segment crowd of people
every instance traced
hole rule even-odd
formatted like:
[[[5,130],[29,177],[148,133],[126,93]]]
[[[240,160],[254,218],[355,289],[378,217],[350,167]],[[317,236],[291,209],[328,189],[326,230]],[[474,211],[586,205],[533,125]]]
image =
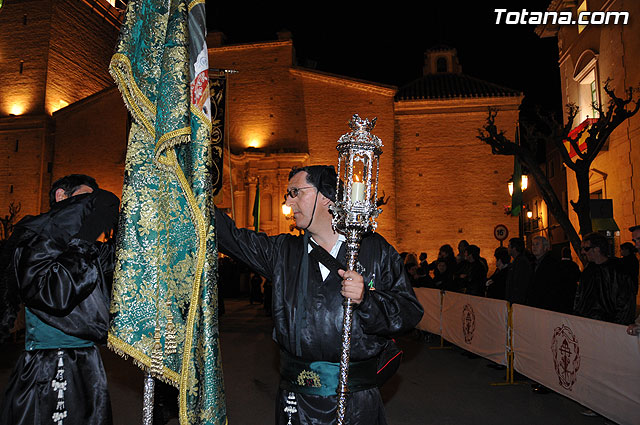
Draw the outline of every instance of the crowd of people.
[[[450,244],[441,245],[436,260],[429,262],[427,253],[402,253],[406,270],[414,287],[425,287],[503,300],[518,304],[630,326],[630,332],[638,332],[633,326],[635,318],[639,263],[636,255],[640,241],[640,227],[630,228],[634,236],[635,244],[628,242],[621,244],[621,258],[609,256],[609,241],[601,233],[591,233],[583,237],[581,254],[586,261],[583,269],[572,259],[570,247],[564,247],[560,259],[552,252],[549,240],[543,236],[533,237],[530,251],[521,238],[511,238],[507,247],[500,246],[494,250],[495,270],[491,271],[478,246],[461,239],[457,246],[457,255]],[[639,239],[635,238],[635,232],[639,233]]]

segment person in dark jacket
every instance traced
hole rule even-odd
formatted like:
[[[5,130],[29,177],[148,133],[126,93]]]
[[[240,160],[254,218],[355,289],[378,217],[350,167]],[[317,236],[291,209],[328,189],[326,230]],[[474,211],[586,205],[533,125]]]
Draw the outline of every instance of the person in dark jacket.
[[[525,304],[531,281],[533,274],[532,266],[525,252],[524,243],[522,239],[518,238],[512,238],[509,242],[508,247],[509,253],[513,259],[512,263],[509,269],[506,286],[505,295],[505,299],[511,303]]]
[[[507,247],[497,247],[494,252],[494,256],[496,260],[496,270],[487,281],[486,286],[486,297],[496,299],[500,299],[504,300],[505,298],[506,283],[511,260]]]
[[[636,255],[637,251],[636,247],[630,242],[627,242],[620,245],[622,263],[624,268],[631,277],[634,284],[634,288],[633,292],[637,297],[638,287],[639,261]]]
[[[534,307],[554,311],[566,311],[571,309],[573,304],[573,298],[567,299],[562,299],[561,286],[561,282],[562,278],[559,260],[556,259],[551,252],[549,240],[542,236],[537,236],[533,238],[532,247],[532,252],[535,258],[533,276],[527,300],[527,304]]]
[[[0,412],[0,424],[8,425],[57,423],[68,425],[111,424],[112,417],[105,371],[96,344],[106,342],[108,327],[112,275],[115,262],[113,236],[117,223],[119,200],[112,193],[99,189],[94,179],[84,175],[69,175],[55,182],[50,193],[51,210],[44,214],[26,217],[18,223],[7,245],[9,263],[2,268],[8,273],[8,292],[13,299],[24,302],[26,320],[25,351],[20,357],[10,378]]]
[[[320,247],[342,263],[346,258],[345,237],[331,229],[332,216],[329,208],[336,200],[336,175],[332,166],[311,166],[291,170],[285,198],[293,212],[297,227],[305,232],[300,236],[285,234],[273,236],[237,228],[231,218],[217,210],[215,218],[219,245],[221,251],[247,264],[273,283],[272,311],[274,324],[273,336],[280,348],[280,386],[276,401],[276,424],[335,424],[337,399],[336,392],[340,357],[344,297],[350,298],[357,306],[353,314],[348,395],[345,420],[351,425],[385,425],[386,421],[381,397],[376,383],[377,359],[391,337],[415,328],[424,313],[410,285],[400,254],[376,232],[362,238],[358,259],[358,271],[331,270],[315,259],[314,251]]]
[[[608,257],[608,242],[604,236],[598,233],[591,233],[583,237],[582,246],[582,252],[589,262],[581,276],[574,303],[574,314],[580,316],[603,321],[626,325],[633,323],[635,316],[635,299],[633,295],[633,283],[629,274],[625,271],[620,259]]]
[[[437,264],[436,269],[437,273],[434,273],[434,277],[432,287],[436,289],[450,291],[455,289],[454,287],[453,274],[450,268],[454,268],[450,265],[451,263],[443,259],[440,260],[437,260]]]
[[[460,279],[464,282],[465,293],[477,296],[484,296],[487,272],[487,270],[480,258],[480,248],[475,245],[470,245],[465,248],[465,260],[468,264],[468,269],[465,273],[460,275]]]

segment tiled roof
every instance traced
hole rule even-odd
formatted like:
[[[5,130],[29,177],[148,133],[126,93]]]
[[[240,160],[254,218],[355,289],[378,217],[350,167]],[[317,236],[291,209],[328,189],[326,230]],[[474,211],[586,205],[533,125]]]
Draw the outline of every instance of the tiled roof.
[[[441,99],[468,98],[497,97],[513,97],[523,95],[518,91],[462,74],[446,73],[439,74],[430,74],[420,78],[400,88],[396,94],[395,101],[412,100]]]

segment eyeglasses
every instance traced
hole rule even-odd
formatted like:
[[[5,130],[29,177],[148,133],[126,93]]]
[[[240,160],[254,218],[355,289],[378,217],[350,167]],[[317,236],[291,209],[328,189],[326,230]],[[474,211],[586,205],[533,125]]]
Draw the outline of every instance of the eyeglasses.
[[[316,188],[312,186],[307,186],[309,187],[301,187],[299,188],[293,187],[287,190],[284,196],[285,202],[287,199],[287,197],[294,198],[296,198],[301,190],[311,188]]]
[[[586,252],[587,252],[593,248],[595,247],[593,246],[583,246],[582,249],[583,250]]]

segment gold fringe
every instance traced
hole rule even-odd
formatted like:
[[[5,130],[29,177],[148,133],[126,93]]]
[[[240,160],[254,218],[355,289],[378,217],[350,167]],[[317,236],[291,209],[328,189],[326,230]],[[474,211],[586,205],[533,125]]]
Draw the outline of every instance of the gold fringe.
[[[193,0],[188,6],[188,11],[190,12],[192,8],[199,4],[205,4],[205,0]]]
[[[179,145],[189,143],[191,140],[191,127],[184,127],[164,134],[160,138],[156,143],[155,148],[154,162],[159,162],[158,158],[162,153]]]
[[[109,333],[108,338],[107,347],[112,351],[127,361],[130,357],[134,365],[146,372],[151,372],[151,358],[128,344]],[[178,373],[164,366],[161,374],[151,374],[157,379],[179,389],[180,376]]]
[[[134,78],[130,61],[128,57],[119,53],[115,53],[112,57],[109,68],[109,71],[117,85],[121,93],[126,105],[131,112],[135,119],[142,123],[152,137],[155,139],[155,129],[153,123],[156,113],[156,107],[144,94],[137,85]]]
[[[206,243],[206,228],[204,218],[198,206],[194,195],[179,164],[174,149],[167,151],[167,159],[173,163],[173,168],[179,181],[188,203],[198,239],[197,261],[195,273],[195,280],[192,286],[191,300],[187,319],[185,341],[184,345],[180,378],[179,410],[180,424],[188,424],[187,409],[187,389],[189,374],[189,364],[191,360],[191,352],[193,341],[193,329],[196,314],[199,309],[200,296],[199,298],[201,279],[205,261]]]

